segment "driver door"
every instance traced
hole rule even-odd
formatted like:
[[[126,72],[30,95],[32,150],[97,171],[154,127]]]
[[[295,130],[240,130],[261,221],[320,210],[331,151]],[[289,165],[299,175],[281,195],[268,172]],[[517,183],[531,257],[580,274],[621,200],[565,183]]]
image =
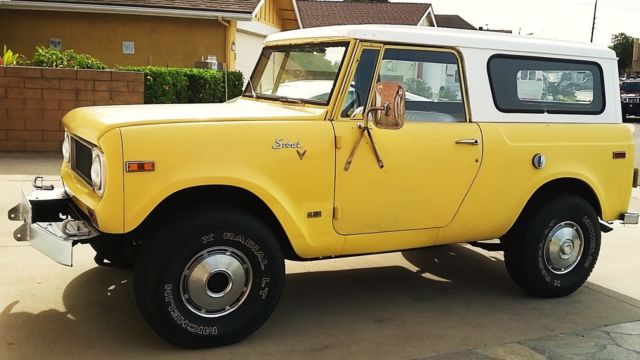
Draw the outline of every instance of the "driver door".
[[[350,86],[342,92],[343,105],[335,116],[334,126],[336,137],[336,163],[334,227],[338,233],[347,235],[423,229],[444,227],[451,222],[472,184],[482,161],[482,139],[478,125],[470,122],[466,104],[460,57],[454,50],[391,46],[378,47],[371,45],[361,46],[358,64],[351,72]],[[344,166],[360,135],[361,127],[365,126],[362,111],[373,106],[372,86],[379,81],[399,82],[406,89],[406,110],[403,127],[395,130],[379,129],[370,121],[371,134],[384,165],[379,167],[369,138],[364,136],[347,171]]]

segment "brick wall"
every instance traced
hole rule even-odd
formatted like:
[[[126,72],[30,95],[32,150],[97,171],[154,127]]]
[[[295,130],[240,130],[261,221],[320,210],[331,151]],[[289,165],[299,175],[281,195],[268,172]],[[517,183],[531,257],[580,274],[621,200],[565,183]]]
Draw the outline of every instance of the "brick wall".
[[[0,151],[26,152],[59,152],[63,135],[61,120],[65,113],[74,108],[84,106],[120,104],[142,104],[144,100],[144,80],[143,73],[131,72],[39,68],[33,67],[0,67]]]

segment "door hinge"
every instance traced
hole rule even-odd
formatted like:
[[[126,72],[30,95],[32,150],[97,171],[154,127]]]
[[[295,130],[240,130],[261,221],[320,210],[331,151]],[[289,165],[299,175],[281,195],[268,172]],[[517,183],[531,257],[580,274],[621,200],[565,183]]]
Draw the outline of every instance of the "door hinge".
[[[335,139],[335,143],[336,149],[341,149],[342,147],[343,141],[343,137],[341,136],[336,136]]]
[[[340,208],[336,206],[336,207],[333,208],[333,219],[335,220],[339,220],[340,218]]]

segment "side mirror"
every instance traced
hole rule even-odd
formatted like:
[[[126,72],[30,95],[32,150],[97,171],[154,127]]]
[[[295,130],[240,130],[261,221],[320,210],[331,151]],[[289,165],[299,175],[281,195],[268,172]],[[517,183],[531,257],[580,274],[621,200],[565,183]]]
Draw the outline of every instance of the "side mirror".
[[[395,82],[385,81],[380,81],[375,86],[375,107],[368,109],[365,115],[366,119],[372,118],[376,127],[383,129],[398,129],[402,128],[404,124],[405,106],[405,100],[406,94],[404,88],[399,84]]]

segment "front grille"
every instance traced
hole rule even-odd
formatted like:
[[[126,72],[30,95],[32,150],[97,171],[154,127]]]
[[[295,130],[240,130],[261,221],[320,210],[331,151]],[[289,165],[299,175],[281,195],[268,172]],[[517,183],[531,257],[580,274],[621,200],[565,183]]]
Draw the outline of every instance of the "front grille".
[[[91,184],[91,174],[92,154],[92,150],[91,146],[80,140],[71,136],[71,166],[73,170],[89,184]]]

